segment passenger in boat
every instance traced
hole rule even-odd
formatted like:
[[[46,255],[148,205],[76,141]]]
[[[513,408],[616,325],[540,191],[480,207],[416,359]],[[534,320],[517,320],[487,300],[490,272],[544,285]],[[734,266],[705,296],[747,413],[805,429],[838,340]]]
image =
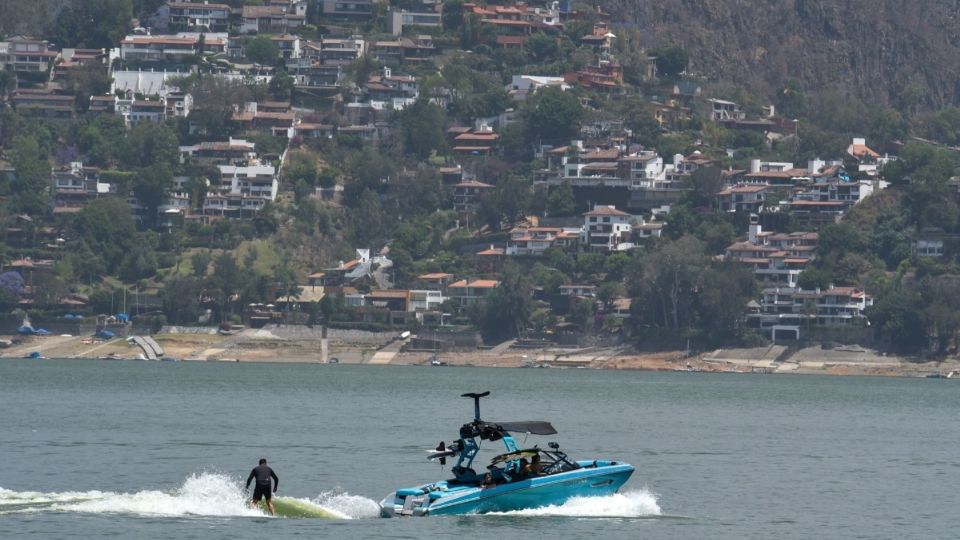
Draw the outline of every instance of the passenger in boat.
[[[537,476],[543,474],[544,465],[541,463],[539,454],[536,454],[531,457],[531,462],[529,466],[529,476]]]
[[[496,483],[492,474],[490,473],[486,473],[483,478],[482,485],[481,483],[481,488],[486,489],[491,488],[496,486]]]
[[[266,503],[271,515],[275,515],[275,509],[272,500],[272,495],[277,491],[279,480],[274,471],[268,466],[266,458],[261,458],[258,463],[258,466],[252,470],[246,482],[246,489],[248,489],[252,480],[256,479],[255,487],[251,503],[254,507],[262,498],[266,498]],[[271,478],[273,482],[271,492]]]
[[[518,474],[515,480],[521,480],[531,475],[531,471],[529,463],[526,458],[521,458],[519,462],[519,467]]]

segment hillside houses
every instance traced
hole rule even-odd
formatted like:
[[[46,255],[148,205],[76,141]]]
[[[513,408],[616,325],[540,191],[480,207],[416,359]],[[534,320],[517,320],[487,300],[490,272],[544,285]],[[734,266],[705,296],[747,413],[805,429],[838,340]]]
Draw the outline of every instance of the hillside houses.
[[[20,89],[12,96],[11,103],[18,113],[24,116],[51,120],[68,121],[73,119],[76,115],[75,96],[58,94],[51,90],[31,89]]]
[[[536,178],[550,186],[557,186],[565,182],[574,187],[596,187],[603,186],[636,189],[652,187],[659,181],[665,181],[667,169],[662,160],[654,151],[641,151],[633,153],[627,153],[620,147],[594,148],[585,148],[581,141],[574,141],[572,145],[554,148],[546,151],[547,169],[539,172]]]
[[[51,71],[56,61],[60,57],[60,53],[47,41],[20,36],[16,36],[5,42],[0,42],[0,64],[5,70],[25,74],[45,74]]]
[[[408,29],[412,27],[433,28],[442,28],[443,4],[439,2],[424,2],[418,5],[409,5],[403,8],[397,7],[389,8],[386,15],[386,30],[393,35],[398,36],[404,33],[404,28]]]
[[[510,236],[506,244],[505,252],[506,256],[524,256],[541,257],[548,249],[555,248],[563,250],[576,252],[579,246],[581,232],[581,228],[541,227],[517,227],[511,231]]]
[[[791,339],[796,340],[801,339],[801,333],[809,330],[812,326],[825,327],[863,327],[868,323],[864,311],[873,304],[873,297],[861,289],[853,287],[830,287],[825,289],[806,290],[793,287],[775,287],[763,289],[761,301],[755,311],[748,315],[749,323],[764,332],[773,340]]]
[[[243,6],[241,13],[240,33],[286,33],[305,24],[308,4],[307,0],[295,0],[287,1],[274,1],[262,6]]]
[[[165,62],[183,63],[199,54],[226,53],[228,40],[225,35],[188,34],[184,33],[175,36],[167,35],[134,35],[128,36],[119,43],[119,59],[134,64],[145,64]]]
[[[767,185],[746,185],[738,184],[724,189],[716,194],[717,202],[717,209],[721,212],[736,212],[759,213],[764,209],[765,195],[769,188]]]
[[[193,145],[180,147],[181,159],[182,164],[188,161],[201,166],[210,166],[224,164],[242,165],[257,159],[255,148],[255,143],[240,139],[231,139],[226,141],[204,142]]]
[[[773,233],[764,231],[757,216],[752,216],[747,240],[729,245],[725,251],[725,257],[751,268],[758,282],[764,284],[789,287],[796,287],[800,273],[813,261],[819,234],[813,232]]]
[[[749,170],[730,170],[721,172],[726,186],[715,195],[718,211],[725,212],[758,213],[766,211],[779,211],[788,213],[796,226],[815,229],[837,222],[851,208],[879,189],[885,188],[887,184],[876,179],[853,179],[841,161],[810,160],[806,168],[795,167],[793,163],[781,162],[765,162],[758,159],[752,159]],[[781,196],[781,200],[768,200],[775,192]]]
[[[115,193],[114,187],[107,183],[101,182],[99,168],[86,166],[81,162],[73,162],[66,166],[54,169],[52,173],[53,207],[53,214],[72,213],[78,211],[91,201],[97,198]]]
[[[374,11],[373,0],[319,0],[320,8],[322,15],[330,20],[339,21],[361,22],[366,21],[372,18]]]
[[[481,279],[465,279],[452,283],[447,286],[447,293],[450,298],[462,306],[469,306],[481,300],[494,289],[500,285],[499,280]]]
[[[458,212],[474,212],[485,195],[493,190],[495,186],[482,182],[474,180],[465,180],[453,186],[453,199],[454,209]]]
[[[524,101],[530,95],[535,93],[542,88],[551,87],[556,87],[566,92],[570,87],[563,77],[524,75],[513,75],[511,83],[505,86],[505,89],[512,98],[516,101]]]
[[[199,2],[168,2],[166,6],[166,21],[168,29],[198,31],[203,30],[211,32],[226,32],[229,26],[232,10],[229,5],[221,3]]]
[[[209,216],[240,218],[251,217],[268,202],[275,200],[278,192],[278,182],[275,168],[270,165],[251,164],[246,166],[218,165],[219,181],[213,185],[204,201],[203,214]]]
[[[372,58],[379,62],[389,66],[400,66],[412,64],[424,64],[439,52],[433,43],[432,36],[425,34],[412,37],[414,38],[400,36],[392,40],[378,40],[368,43],[368,51]]]
[[[773,298],[756,297],[753,309],[735,322],[776,334],[772,327],[859,323],[861,315],[842,318],[834,304],[868,302],[863,291],[799,291],[800,273],[814,265],[820,228],[835,222],[883,186],[884,157],[859,138],[804,167],[793,162],[814,153],[789,146],[798,126],[773,114],[721,98],[715,81],[682,72],[657,80],[657,59],[640,50],[634,29],[591,5],[555,1],[480,3],[453,4],[427,0],[375,4],[370,0],[268,0],[245,2],[169,0],[158,12],[121,28],[103,49],[63,48],[36,38],[13,36],[0,45],[0,65],[17,75],[0,98],[0,111],[31,118],[20,125],[50,126],[39,140],[52,169],[35,213],[63,228],[65,239],[55,249],[37,243],[30,225],[9,226],[20,251],[58,249],[79,261],[70,220],[87,205],[131,209],[144,250],[158,251],[141,274],[112,261],[110,275],[161,289],[190,257],[192,271],[187,313],[223,310],[223,317],[317,324],[381,331],[400,326],[454,325],[457,332],[474,332],[488,318],[486,297],[529,301],[529,319],[509,329],[534,342],[561,342],[574,334],[607,346],[665,325],[691,326],[691,321],[644,320],[646,267],[664,250],[697,236],[696,260],[713,273],[741,265],[752,273],[738,299],[761,287],[778,289]],[[205,257],[227,253],[259,280],[231,294],[209,291],[214,266],[202,267]],[[917,232],[912,254],[929,262],[952,253],[949,233]],[[568,123],[535,122],[535,106],[555,100]],[[0,163],[3,187],[16,185],[9,143]],[[149,147],[155,140],[167,146],[142,161],[123,154],[128,148]],[[713,282],[705,277],[688,286],[692,306]],[[348,242],[378,242],[383,252],[360,250],[352,261]],[[744,239],[731,241],[751,213],[758,215]],[[95,92],[77,87],[78,74],[90,74]],[[780,312],[790,294],[804,306]],[[278,316],[275,310],[302,311],[297,319]],[[15,201],[15,189],[4,190],[0,202]],[[55,232],[42,242],[58,245]],[[886,140],[877,149],[897,148]]]
[[[632,232],[631,215],[617,209],[613,206],[598,206],[584,214],[585,222],[581,235],[581,243],[585,245],[588,250],[603,252],[628,251],[634,247]]]

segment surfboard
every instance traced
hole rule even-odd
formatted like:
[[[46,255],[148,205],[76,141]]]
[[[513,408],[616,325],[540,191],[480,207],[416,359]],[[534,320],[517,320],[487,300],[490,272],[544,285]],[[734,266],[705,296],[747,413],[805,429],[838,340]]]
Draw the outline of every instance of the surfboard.
[[[343,516],[308,501],[289,497],[274,497],[273,501],[277,516],[291,518],[343,519]],[[258,505],[261,510],[265,513],[269,513],[265,501],[261,501]]]

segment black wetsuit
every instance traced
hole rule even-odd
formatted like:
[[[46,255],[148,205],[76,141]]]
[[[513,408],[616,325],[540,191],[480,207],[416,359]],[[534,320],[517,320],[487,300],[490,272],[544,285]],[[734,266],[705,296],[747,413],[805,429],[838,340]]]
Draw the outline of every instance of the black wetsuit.
[[[251,472],[246,482],[246,487],[249,488],[250,482],[256,478],[255,490],[253,496],[253,501],[258,501],[265,497],[269,501],[272,497],[272,492],[276,492],[279,483],[279,479],[272,469],[266,465],[257,465]],[[271,493],[271,477],[273,480],[273,488]]]

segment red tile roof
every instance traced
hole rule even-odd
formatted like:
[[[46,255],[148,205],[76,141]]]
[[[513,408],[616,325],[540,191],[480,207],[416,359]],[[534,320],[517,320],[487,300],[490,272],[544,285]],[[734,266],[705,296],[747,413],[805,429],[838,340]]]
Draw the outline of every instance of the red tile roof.
[[[615,216],[630,217],[630,214],[609,206],[597,206],[592,210],[582,215],[586,216]]]

